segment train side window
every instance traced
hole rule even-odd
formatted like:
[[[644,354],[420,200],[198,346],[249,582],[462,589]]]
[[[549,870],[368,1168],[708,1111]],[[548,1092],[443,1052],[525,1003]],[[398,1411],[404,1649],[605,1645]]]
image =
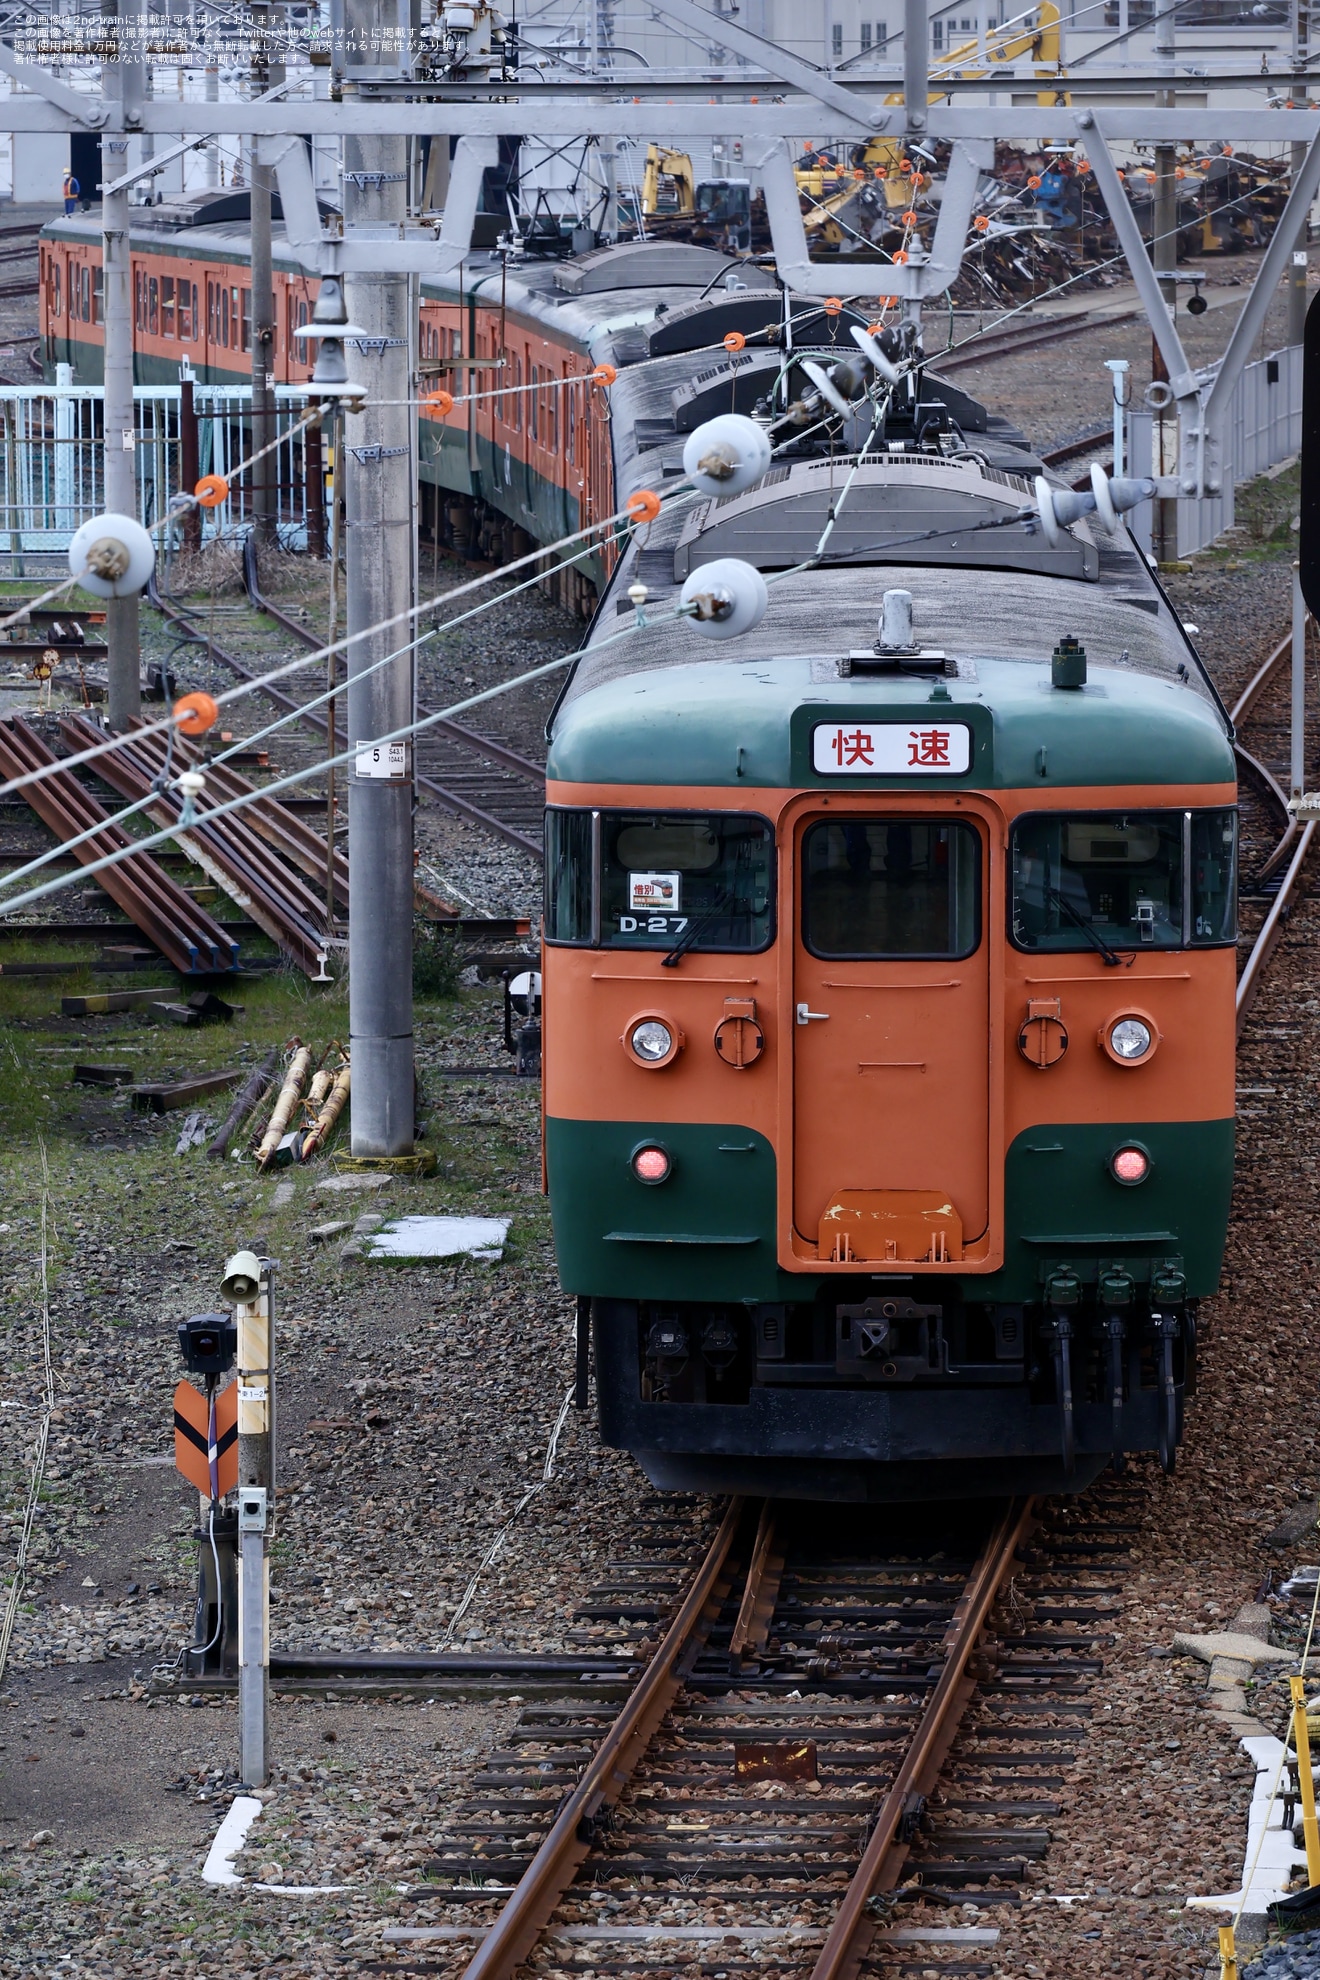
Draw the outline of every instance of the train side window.
[[[159,334],[159,287],[158,278],[153,275],[148,277],[147,288],[147,323],[148,333],[154,335]]]
[[[181,341],[192,341],[195,334],[197,303],[197,286],[187,280],[179,279],[177,291],[177,309],[178,335]]]
[[[91,321],[95,324],[99,324],[103,321],[104,299],[104,267],[98,266],[93,270],[91,312]]]
[[[84,322],[92,322],[91,281],[91,269],[87,263],[83,263],[79,274],[80,320]]]
[[[1237,859],[1238,813],[1233,809],[1190,813],[1190,837],[1192,944],[1198,946],[1235,943],[1237,935]]]
[[[1011,838],[1011,934],[1016,946],[1029,952],[1182,947],[1184,943],[1185,815],[1182,810],[1140,812],[1036,814],[1017,820]]]
[[[175,278],[169,276],[162,276],[160,287],[161,335],[172,340],[175,336],[176,312]]]
[[[248,287],[241,290],[241,349],[247,353],[252,347],[252,324],[251,291]]]
[[[546,810],[545,904],[544,935],[548,942],[583,945],[592,941],[592,872],[593,812],[552,807]]]
[[[532,363],[529,368],[528,381],[529,389],[527,394],[529,410],[528,428],[531,439],[535,442],[539,442],[541,425],[539,404],[540,392],[540,367]]]
[[[806,830],[802,848],[803,942],[811,954],[842,959],[955,958],[972,954],[980,942],[980,840],[972,825],[933,819],[883,819],[857,817],[817,821]]]
[[[219,340],[224,347],[228,347],[230,342],[230,291],[227,285],[222,285],[219,292],[221,301],[220,316],[220,336]]]

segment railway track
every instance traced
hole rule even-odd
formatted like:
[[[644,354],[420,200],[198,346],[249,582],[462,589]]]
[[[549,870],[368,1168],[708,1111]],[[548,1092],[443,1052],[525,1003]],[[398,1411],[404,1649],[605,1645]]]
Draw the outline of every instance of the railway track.
[[[1316,821],[1301,824],[1289,813],[1287,793],[1260,755],[1248,751],[1239,739],[1234,746],[1240,769],[1251,782],[1279,830],[1279,838],[1252,875],[1251,891],[1265,894],[1270,904],[1253,938],[1238,978],[1236,997],[1236,1028],[1239,1041],[1264,977],[1266,967],[1283,934],[1299,889],[1303,870],[1314,841]],[[1270,649],[1229,710],[1235,731],[1256,712],[1291,661],[1292,629]]]
[[[932,367],[941,373],[1015,355],[1086,333],[1100,327],[1108,328],[1134,320],[1144,314],[1138,307],[1111,313],[1088,312],[1054,324],[1026,325],[1013,332],[980,334],[965,340],[966,348],[955,346],[947,355],[936,355],[931,358]]]
[[[512,1888],[495,1922],[393,1931],[378,1971],[466,1971],[467,1980],[499,1980],[548,1956],[561,1968],[563,1935],[598,1974],[722,1973],[846,1980],[862,1972],[930,1970],[930,1951],[910,1963],[910,1947],[984,1948],[999,1936],[992,1924],[904,1929],[898,1905],[920,1894],[994,1908],[1017,1903],[1028,1866],[1043,1857],[1065,1772],[1072,1766],[1119,1585],[1115,1578],[1143,1493],[1111,1478],[1068,1507],[1018,1500],[971,1513],[965,1508],[831,1508],[828,1536],[806,1508],[734,1500],[694,1572],[652,1535],[648,1559],[616,1564],[584,1609],[577,1635],[600,1650],[603,1628],[617,1656],[651,1656],[620,1712],[599,1698],[527,1705],[503,1748],[491,1755],[428,1867],[465,1905],[490,1900],[491,1880]],[[583,1886],[603,1909],[584,1927],[571,1916]],[[991,1964],[940,1964],[944,1973],[990,1974]],[[627,1902],[627,1924],[608,1922],[618,1901]]]
[[[456,722],[439,724],[433,741],[423,738],[419,748],[418,788],[452,814],[466,818],[539,859],[542,855],[541,826],[545,769],[508,746],[485,737]],[[239,680],[256,681],[260,670],[198,631],[195,614],[152,589],[151,601],[162,614],[207,647],[209,654]],[[302,702],[279,686],[262,684],[260,693],[283,712],[301,713],[302,724],[323,741],[329,732],[326,717],[320,710],[302,711]],[[321,645],[320,637],[264,599],[254,581],[248,588],[253,604],[299,642],[313,650]],[[419,704],[419,716],[431,712]]]

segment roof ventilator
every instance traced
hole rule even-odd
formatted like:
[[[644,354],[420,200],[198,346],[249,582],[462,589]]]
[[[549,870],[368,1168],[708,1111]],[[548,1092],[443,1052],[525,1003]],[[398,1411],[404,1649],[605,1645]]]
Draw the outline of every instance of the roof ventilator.
[[[914,636],[912,593],[906,589],[894,588],[884,592],[878,638],[873,648],[853,651],[838,664],[841,676],[894,672],[919,675],[945,675],[949,668],[944,649],[920,647]]]

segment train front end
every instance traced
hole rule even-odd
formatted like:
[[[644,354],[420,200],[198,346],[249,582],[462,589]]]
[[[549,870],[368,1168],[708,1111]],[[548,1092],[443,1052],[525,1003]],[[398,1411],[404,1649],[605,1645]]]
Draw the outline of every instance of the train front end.
[[[690,633],[581,672],[554,726],[550,765],[544,977],[546,1154],[562,1283],[589,1305],[602,1432],[662,1487],[873,1500],[1081,1488],[1116,1456],[1155,1451],[1172,1464],[1195,1371],[1197,1301],[1216,1289],[1232,1177],[1236,801],[1232,753],[1214,701],[1178,662],[1136,665],[1120,607],[1074,636],[1076,589],[980,574],[981,614],[944,572],[944,628],[926,666],[867,670],[847,645],[861,574],[818,579],[814,652],[701,651]],[[1129,616],[1168,641],[1173,630],[1144,604]],[[918,607],[935,580],[909,572]]]

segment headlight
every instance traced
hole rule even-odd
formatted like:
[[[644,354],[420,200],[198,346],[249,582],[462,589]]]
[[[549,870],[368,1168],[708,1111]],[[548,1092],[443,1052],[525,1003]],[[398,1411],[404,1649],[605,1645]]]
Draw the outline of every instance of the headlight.
[[[1109,1166],[1116,1181],[1132,1187],[1145,1181],[1150,1171],[1150,1158],[1145,1150],[1137,1146],[1130,1145],[1116,1150],[1111,1156]]]
[[[1100,1028],[1098,1043],[1112,1062],[1121,1066],[1136,1066],[1144,1064],[1154,1056],[1162,1037],[1154,1019],[1148,1012],[1130,1009],[1112,1018]]]
[[[640,1182],[653,1185],[665,1182],[672,1170],[672,1160],[667,1150],[658,1144],[644,1144],[634,1151],[631,1158],[632,1171]]]
[[[1152,1047],[1152,1035],[1148,1026],[1139,1018],[1130,1017],[1121,1020],[1111,1028],[1110,1041],[1116,1054],[1126,1061],[1134,1061],[1146,1055]]]
[[[646,1020],[635,1027],[631,1035],[632,1048],[639,1057],[651,1063],[663,1058],[673,1049],[673,1037],[668,1027],[658,1020]]]

